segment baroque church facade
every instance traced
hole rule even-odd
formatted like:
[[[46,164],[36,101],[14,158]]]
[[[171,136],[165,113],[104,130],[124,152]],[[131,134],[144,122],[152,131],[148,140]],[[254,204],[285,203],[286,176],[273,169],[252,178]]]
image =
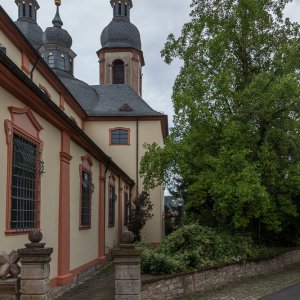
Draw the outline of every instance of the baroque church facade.
[[[128,220],[128,209],[133,199],[142,191],[143,185],[138,171],[141,158],[144,154],[144,144],[154,142],[162,146],[168,133],[168,117],[154,110],[142,99],[142,69],[145,64],[139,31],[130,21],[132,0],[110,0],[114,18],[101,34],[101,48],[97,53],[99,60],[99,85],[92,86],[74,77],[74,66],[76,62],[76,55],[72,49],[72,38],[64,28],[59,12],[60,0],[55,0],[56,13],[51,26],[44,31],[37,24],[38,0],[17,0],[18,20],[14,23],[0,5],[0,125],[0,165],[0,250],[5,251],[21,248],[27,241],[27,233],[33,229],[40,229],[48,246],[54,248],[51,264],[51,282],[53,286],[69,284],[79,274],[105,261],[109,255],[111,249],[119,244]],[[142,235],[149,243],[159,243],[164,235],[163,187],[150,191],[154,217],[145,226]]]

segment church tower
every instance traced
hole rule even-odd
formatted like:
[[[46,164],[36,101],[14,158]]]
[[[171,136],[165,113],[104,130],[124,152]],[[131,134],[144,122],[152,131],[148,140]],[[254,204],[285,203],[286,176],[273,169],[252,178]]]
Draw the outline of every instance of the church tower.
[[[110,0],[113,11],[113,18],[109,25],[104,29],[101,35],[101,42],[102,48],[97,53],[99,58],[100,70],[100,85],[117,84],[129,84],[138,95],[142,96],[142,68],[145,64],[142,50],[140,34],[137,28],[130,21],[130,13],[133,6],[131,0]]]
[[[55,0],[56,7],[56,14],[52,22],[53,26],[47,28],[43,34],[42,39],[43,44],[40,49],[40,53],[48,65],[59,75],[63,74],[73,76],[74,70],[73,66],[76,55],[71,49],[72,45],[72,39],[70,35],[67,31],[62,28],[63,23],[60,17],[59,11],[59,7],[61,4],[61,0]]]
[[[39,49],[42,43],[42,36],[43,32],[37,23],[37,10],[40,8],[38,2],[35,0],[16,0],[15,2],[18,7],[18,18],[16,24],[21,31],[30,42],[34,48]]]

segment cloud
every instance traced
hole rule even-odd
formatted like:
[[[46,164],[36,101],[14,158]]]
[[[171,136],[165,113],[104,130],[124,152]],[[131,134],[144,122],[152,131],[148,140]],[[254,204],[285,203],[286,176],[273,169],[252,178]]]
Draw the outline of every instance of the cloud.
[[[170,122],[173,114],[171,98],[173,84],[180,67],[180,63],[175,63],[169,66],[164,63],[160,54],[169,32],[179,36],[182,26],[189,20],[190,0],[174,0],[170,1],[162,0],[153,0],[149,1],[143,0],[133,0],[133,7],[131,13],[131,22],[137,26],[141,34],[142,44],[146,65],[143,70],[143,97],[155,110],[164,112],[169,115]],[[105,26],[108,25],[112,18],[112,10],[109,0],[90,0],[82,2],[82,0],[63,0],[60,10],[61,17],[64,23],[63,28],[68,30],[73,40],[73,44],[72,48],[77,55],[74,66],[75,77],[85,81],[90,84],[99,84],[99,72],[98,59],[96,53],[101,47],[100,40],[101,33]],[[55,9],[54,1],[37,0],[40,6],[38,13],[38,22],[43,30],[52,25],[52,20],[55,14]],[[14,21],[17,17],[17,7],[13,0],[0,0],[0,3]]]

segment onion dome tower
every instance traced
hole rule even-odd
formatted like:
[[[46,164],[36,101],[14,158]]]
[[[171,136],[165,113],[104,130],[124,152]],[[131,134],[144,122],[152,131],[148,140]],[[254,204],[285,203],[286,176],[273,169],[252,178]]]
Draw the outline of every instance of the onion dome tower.
[[[140,34],[136,26],[130,22],[130,15],[133,5],[131,0],[111,0],[110,2],[113,9],[113,18],[109,25],[102,30],[101,39],[102,48],[97,53],[100,65],[100,84],[129,84],[141,97],[142,91],[142,68],[145,64],[142,50]]]
[[[62,29],[63,22],[60,17],[59,8],[61,4],[61,0],[55,0],[56,7],[56,14],[52,22],[53,27],[48,27],[43,34],[42,38],[43,44],[40,49],[41,54],[44,59],[51,69],[58,73],[68,73],[73,76],[73,65],[74,59],[76,55],[71,49],[72,43],[72,39],[70,35],[66,30]]]
[[[18,18],[16,22],[15,22],[18,27],[34,48],[39,49],[42,43],[42,38],[43,32],[37,23],[37,10],[40,8],[36,0],[16,0],[15,2],[18,7]]]

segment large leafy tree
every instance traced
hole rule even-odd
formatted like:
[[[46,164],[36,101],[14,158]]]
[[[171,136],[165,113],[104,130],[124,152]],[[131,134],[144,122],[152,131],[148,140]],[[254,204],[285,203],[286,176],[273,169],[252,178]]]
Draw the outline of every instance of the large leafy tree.
[[[170,34],[162,52],[165,61],[170,64],[175,57],[183,60],[183,65],[174,85],[172,98],[175,112],[174,126],[164,148],[155,144],[147,145],[147,151],[141,165],[141,173],[145,179],[144,184],[147,189],[161,183],[185,190],[186,210],[188,215],[204,223],[233,230],[247,230],[251,232],[276,233],[290,229],[297,224],[300,189],[300,36],[300,26],[283,17],[283,11],[289,0],[192,0],[191,9],[191,21],[184,25],[180,38]]]

